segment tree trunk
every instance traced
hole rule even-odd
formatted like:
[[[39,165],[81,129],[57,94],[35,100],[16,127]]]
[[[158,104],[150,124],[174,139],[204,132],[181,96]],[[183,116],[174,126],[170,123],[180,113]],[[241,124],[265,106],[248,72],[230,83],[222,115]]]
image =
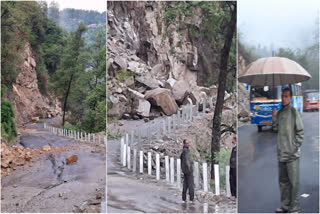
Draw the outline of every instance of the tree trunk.
[[[229,54],[231,47],[233,37],[236,27],[236,16],[237,12],[236,5],[233,5],[233,9],[231,6],[231,19],[228,25],[228,28],[226,33],[225,42],[222,51],[220,62],[220,67],[218,92],[217,99],[214,112],[212,132],[211,153],[211,179],[214,179],[214,164],[218,164],[217,158],[217,154],[220,150],[220,144],[221,126],[220,128],[222,112],[224,102],[224,98],[226,86],[226,82],[228,71],[228,64]]]
[[[65,119],[65,115],[67,108],[67,102],[70,91],[71,85],[73,78],[73,74],[72,74],[68,83],[68,88],[65,95],[64,103],[63,112],[62,127],[64,128]]]

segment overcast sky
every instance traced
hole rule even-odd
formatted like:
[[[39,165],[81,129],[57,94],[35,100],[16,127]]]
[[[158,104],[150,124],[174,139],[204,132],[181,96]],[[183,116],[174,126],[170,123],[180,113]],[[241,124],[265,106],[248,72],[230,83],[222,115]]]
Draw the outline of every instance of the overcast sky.
[[[55,0],[59,5],[60,10],[67,8],[81,9],[86,10],[92,10],[100,12],[102,12],[106,11],[106,0]],[[53,0],[46,0],[49,6],[52,1]]]
[[[314,41],[314,35],[320,26],[315,23],[320,19],[318,13],[320,6],[320,0],[301,0],[297,1],[289,0],[238,0],[238,28],[245,42],[254,45],[260,44],[269,47],[273,44],[274,48],[282,47],[299,48],[306,47]]]

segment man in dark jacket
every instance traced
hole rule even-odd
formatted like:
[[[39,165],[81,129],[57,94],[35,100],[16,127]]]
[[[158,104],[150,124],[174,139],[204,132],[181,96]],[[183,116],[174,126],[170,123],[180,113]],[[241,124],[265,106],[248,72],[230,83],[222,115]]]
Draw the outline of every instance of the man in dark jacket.
[[[230,160],[230,167],[229,178],[231,193],[232,196],[237,197],[236,194],[237,196],[237,144],[236,146],[237,141],[237,137],[235,135],[232,140],[232,142],[234,146],[231,153]]]
[[[188,188],[189,190],[190,201],[193,202],[194,198],[194,190],[193,171],[192,162],[190,156],[189,145],[189,141],[185,139],[183,142],[183,151],[180,157],[181,161],[181,167],[182,171],[184,174],[184,179],[183,186],[182,199],[185,203],[186,201],[186,195]]]
[[[299,112],[291,105],[292,97],[292,92],[290,88],[285,88],[282,92],[282,107],[277,113],[274,108],[272,113],[273,119],[273,130],[278,132],[277,144],[278,162],[279,178],[279,182],[281,198],[281,207],[276,210],[277,213],[295,212],[299,212],[300,207],[299,204],[299,167],[300,147],[303,141],[303,124]]]

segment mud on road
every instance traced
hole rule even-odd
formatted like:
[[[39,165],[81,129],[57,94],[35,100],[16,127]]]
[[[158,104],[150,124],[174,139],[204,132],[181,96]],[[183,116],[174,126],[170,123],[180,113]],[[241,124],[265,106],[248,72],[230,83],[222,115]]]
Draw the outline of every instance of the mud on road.
[[[43,124],[32,124],[26,127],[28,129],[33,129],[33,131],[21,132],[21,142],[24,147],[38,149],[45,145],[49,145],[53,148],[51,152],[42,153],[38,158],[34,157],[32,164],[26,164],[18,168],[9,175],[2,178],[1,208],[1,212],[100,212],[101,202],[105,200],[106,170],[105,149],[105,145],[78,143],[67,138],[59,137],[48,132],[43,129]],[[72,155],[78,155],[78,161],[72,164],[66,164],[66,157]],[[67,147],[70,149],[63,151],[62,147]],[[58,153],[53,151],[61,149]]]

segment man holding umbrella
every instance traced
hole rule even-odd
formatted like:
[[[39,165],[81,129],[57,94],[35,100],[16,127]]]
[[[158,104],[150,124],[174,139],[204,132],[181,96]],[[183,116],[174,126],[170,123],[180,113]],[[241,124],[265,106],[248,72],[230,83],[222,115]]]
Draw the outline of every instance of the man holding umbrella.
[[[299,167],[300,147],[303,141],[303,124],[299,112],[291,105],[292,97],[292,92],[290,88],[285,88],[282,92],[282,107],[277,113],[275,108],[272,112],[273,120],[273,130],[278,132],[277,144],[278,160],[279,182],[281,198],[281,208],[276,209],[276,213],[299,212]]]

